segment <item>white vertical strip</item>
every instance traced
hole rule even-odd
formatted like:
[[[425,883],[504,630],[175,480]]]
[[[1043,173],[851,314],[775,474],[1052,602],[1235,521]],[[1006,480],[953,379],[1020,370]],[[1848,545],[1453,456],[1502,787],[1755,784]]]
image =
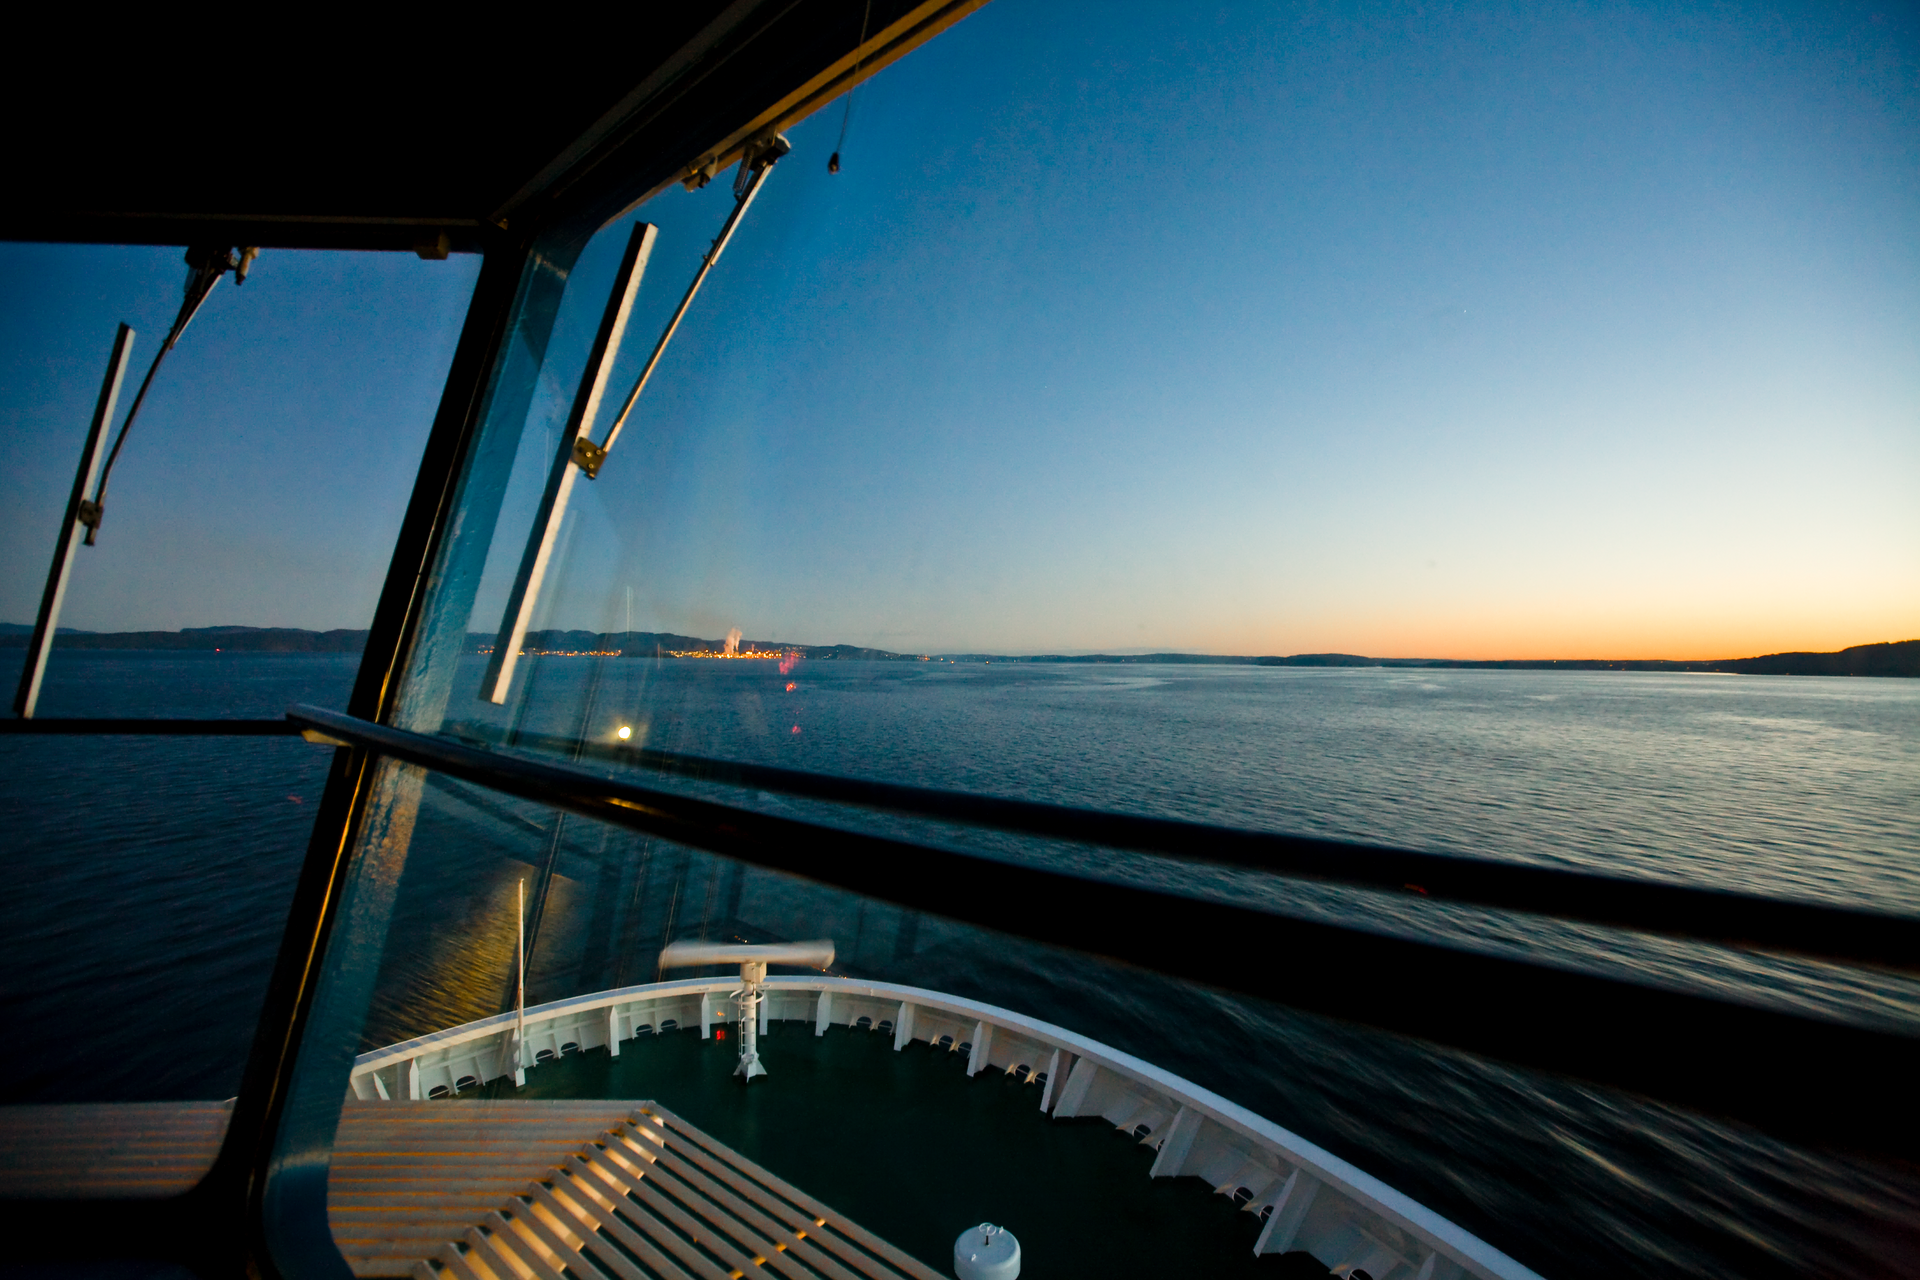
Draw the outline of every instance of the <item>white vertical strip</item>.
[[[1060,1073],[1063,1063],[1063,1051],[1056,1048],[1052,1053],[1047,1069],[1047,1080],[1043,1088],[1040,1107],[1043,1113],[1049,1111],[1053,1096],[1063,1083],[1060,1079]]]
[[[994,1027],[990,1024],[980,1020],[976,1025],[966,1074],[971,1077],[987,1066]]]
[[[575,443],[587,437],[613,365],[650,252],[657,228],[638,222],[633,232],[557,449],[542,498],[481,687],[481,698],[497,704],[506,702],[514,667],[533,615],[579,467],[575,461]]]
[[[15,699],[14,710],[23,719],[33,718],[72,569],[72,558],[83,534],[79,514],[87,490],[94,485],[136,332],[124,323],[119,326],[65,514],[63,529],[58,539]]]

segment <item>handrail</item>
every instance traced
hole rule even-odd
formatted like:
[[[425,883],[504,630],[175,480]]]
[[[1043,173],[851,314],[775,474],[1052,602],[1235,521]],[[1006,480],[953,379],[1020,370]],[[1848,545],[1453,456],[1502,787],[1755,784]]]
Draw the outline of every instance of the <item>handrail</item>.
[[[1912,1080],[1920,1077],[1920,1028],[1875,1028],[1479,952],[842,830],[689,797],[303,706],[289,709],[289,719],[370,754],[444,773],[512,795],[913,910],[1191,982],[1740,1120],[1787,1138],[1910,1157],[1920,1146],[1920,1110],[1908,1104]]]
[[[284,719],[98,718],[23,718],[19,719],[0,719],[0,734],[47,735],[251,736],[298,736],[303,730]]]
[[[672,775],[1024,834],[1079,842],[1426,898],[1523,912],[1731,946],[1920,971],[1920,919],[1639,878],[1462,856],[1422,852],[842,777],[536,733],[495,731],[465,722],[448,731],[509,747],[555,750]]]
[[[1410,896],[1547,916],[1733,947],[1920,972],[1920,918],[1650,880],[1450,854],[1441,854],[889,783],[526,732],[492,732],[488,726],[461,722],[448,731],[469,739],[569,753],[673,775],[1046,838],[1061,839]],[[304,730],[287,719],[47,718],[0,720],[0,734],[138,736],[297,736]]]

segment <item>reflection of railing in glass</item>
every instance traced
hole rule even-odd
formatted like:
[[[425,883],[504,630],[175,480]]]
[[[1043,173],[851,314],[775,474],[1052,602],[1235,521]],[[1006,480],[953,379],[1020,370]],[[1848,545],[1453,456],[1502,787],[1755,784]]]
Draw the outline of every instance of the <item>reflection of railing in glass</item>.
[[[1742,1119],[1778,1133],[1867,1150],[1899,1151],[1914,1140],[1915,1117],[1890,1114],[1883,1104],[1920,1065],[1920,1040],[1898,1031],[1876,1029],[1448,946],[908,843],[704,800],[303,708],[294,717],[370,750],[543,804],[955,921],[1126,963],[1163,975],[1393,1031],[1504,1061],[1623,1088],[1701,1111]]]

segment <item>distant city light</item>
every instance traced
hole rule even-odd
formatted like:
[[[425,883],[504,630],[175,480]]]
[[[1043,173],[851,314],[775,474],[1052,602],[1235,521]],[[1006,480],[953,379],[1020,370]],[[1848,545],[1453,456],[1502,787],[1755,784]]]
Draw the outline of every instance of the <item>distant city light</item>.
[[[632,735],[632,730],[630,726],[622,725],[617,732],[617,736],[622,740],[630,739]]]

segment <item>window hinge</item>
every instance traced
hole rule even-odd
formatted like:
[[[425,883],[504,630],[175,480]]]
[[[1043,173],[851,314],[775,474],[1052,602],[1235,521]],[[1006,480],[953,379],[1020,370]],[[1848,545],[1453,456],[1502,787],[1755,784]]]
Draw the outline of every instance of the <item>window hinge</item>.
[[[591,479],[597,478],[597,474],[607,455],[606,449],[593,443],[588,437],[583,435],[575,437],[572,454],[574,463]]]

